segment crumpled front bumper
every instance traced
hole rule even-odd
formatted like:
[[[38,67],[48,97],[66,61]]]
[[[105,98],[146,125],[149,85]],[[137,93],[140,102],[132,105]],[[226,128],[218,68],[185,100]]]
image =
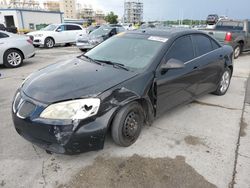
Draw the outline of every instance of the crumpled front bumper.
[[[50,121],[43,119],[39,118],[41,111],[46,107],[42,104],[29,98],[23,94],[22,94],[20,102],[16,97],[13,103],[12,116],[16,131],[23,137],[27,140],[40,147],[44,149],[55,153],[66,154],[76,154],[84,152],[98,150],[103,149],[106,134],[108,125],[109,125],[112,114],[112,110],[106,113],[99,117],[91,118],[79,122],[65,121],[62,120],[58,121]],[[27,108],[31,106],[30,103],[34,105],[32,110],[27,110]],[[25,103],[29,104],[29,106],[25,106]],[[26,110],[24,113],[22,110]],[[25,114],[25,117],[22,115]]]

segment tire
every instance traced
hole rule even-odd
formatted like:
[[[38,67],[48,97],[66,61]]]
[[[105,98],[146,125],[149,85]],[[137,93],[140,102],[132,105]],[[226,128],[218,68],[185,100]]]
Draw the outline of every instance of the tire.
[[[231,70],[229,68],[225,68],[225,69],[221,77],[218,87],[214,93],[213,94],[220,96],[224,95],[224,93],[225,95],[230,85],[231,78],[232,74],[231,76]]]
[[[144,122],[144,117],[142,108],[139,103],[135,102],[133,102],[123,107],[116,115],[113,121],[111,129],[111,134],[113,139],[116,144],[120,146],[127,147],[135,143],[139,136]]]
[[[64,43],[66,44],[63,46],[68,47],[72,46],[71,43]]]
[[[55,44],[54,39],[50,37],[47,37],[45,40],[44,44],[45,48],[53,48]]]
[[[81,52],[85,52],[85,53],[89,50],[85,49],[80,49]]]
[[[12,49],[7,50],[4,54],[3,59],[3,61],[5,66],[9,68],[16,68],[21,66],[23,62],[23,60],[24,58],[22,53],[18,50]]]
[[[234,59],[237,59],[240,55],[242,51],[242,46],[241,45],[237,45],[234,49]]]

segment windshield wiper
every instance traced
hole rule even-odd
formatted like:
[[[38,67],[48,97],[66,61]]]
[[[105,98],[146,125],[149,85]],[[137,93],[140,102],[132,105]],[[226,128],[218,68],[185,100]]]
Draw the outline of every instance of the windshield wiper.
[[[126,65],[119,63],[114,62],[107,60],[97,60],[96,58],[96,61],[107,64],[112,65],[113,65],[113,67],[124,69],[124,70],[129,71],[129,69],[124,66]]]
[[[79,56],[76,57],[79,58],[83,57],[91,61],[92,62],[96,63],[96,64],[100,65],[102,64],[98,61],[94,59],[90,58],[90,57],[83,54]]]

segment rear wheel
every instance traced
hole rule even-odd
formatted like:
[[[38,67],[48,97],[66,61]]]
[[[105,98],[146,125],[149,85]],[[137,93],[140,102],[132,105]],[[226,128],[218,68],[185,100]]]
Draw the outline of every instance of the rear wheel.
[[[234,59],[237,59],[240,55],[242,51],[242,49],[241,45],[237,45],[234,49]]]
[[[54,40],[50,37],[49,37],[45,39],[44,46],[47,48],[53,48],[55,44]]]
[[[136,102],[134,102],[125,106],[118,112],[113,121],[112,126],[111,134],[114,141],[117,144],[124,147],[127,147],[133,144],[138,138],[140,134],[144,121],[143,111],[140,104]]]
[[[23,64],[23,58],[24,60],[22,53],[19,51],[14,49],[11,49],[7,50],[4,54],[3,61],[5,66],[9,68],[15,68],[21,66],[22,62]]]
[[[220,96],[225,94],[227,91],[229,87],[231,79],[231,70],[229,68],[225,68],[225,69],[221,77],[219,85],[217,89],[214,93],[215,94]]]

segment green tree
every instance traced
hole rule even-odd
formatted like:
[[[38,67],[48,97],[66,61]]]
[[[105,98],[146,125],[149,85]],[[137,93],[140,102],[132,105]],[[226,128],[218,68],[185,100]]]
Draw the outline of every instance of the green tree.
[[[118,23],[117,18],[118,20],[118,16],[113,13],[115,12],[111,12],[105,16],[105,21],[111,23],[109,24],[114,24]]]

